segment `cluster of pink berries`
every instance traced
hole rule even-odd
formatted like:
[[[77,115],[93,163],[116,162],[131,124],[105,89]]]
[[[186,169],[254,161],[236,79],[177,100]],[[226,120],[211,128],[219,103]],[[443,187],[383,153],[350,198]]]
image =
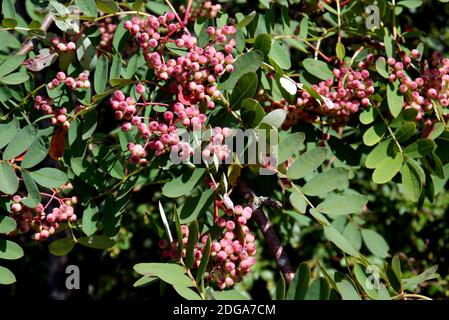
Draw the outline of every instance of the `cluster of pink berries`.
[[[203,149],[202,153],[203,159],[209,163],[212,162],[212,157],[216,156],[218,160],[222,161],[229,157],[230,153],[229,147],[225,143],[225,139],[232,136],[233,130],[226,127],[222,128],[218,127],[213,128],[213,133],[210,139],[210,143]]]
[[[67,113],[68,111],[66,107],[56,108],[53,104],[53,100],[42,96],[36,96],[34,99],[34,109],[40,111],[45,112],[43,113],[50,115],[54,115],[50,118],[50,122],[52,126],[56,126],[61,125],[67,131],[70,127],[70,123],[68,120]],[[78,112],[84,109],[84,105],[77,105],[75,108],[75,112]]]
[[[68,130],[70,126],[70,122],[68,121],[67,112],[67,108],[63,107],[55,109],[54,107],[52,99],[47,99],[44,97],[39,95],[35,97],[34,104],[34,109],[40,111],[45,112],[43,113],[50,115],[54,115],[50,119],[52,126],[62,125],[64,129]],[[76,108],[79,109],[84,106],[80,106]]]
[[[61,71],[57,73],[55,78],[50,81],[51,82],[47,84],[48,89],[52,90],[61,84],[63,84],[67,86],[67,88],[71,89],[84,88],[90,88],[91,84],[89,80],[89,71],[86,71],[82,72],[75,78],[68,76],[62,71]]]
[[[53,37],[51,40],[51,44],[54,49],[60,52],[66,52],[75,51],[76,49],[76,45],[74,42],[70,41],[71,42],[66,42],[57,37]]]
[[[422,121],[426,127],[431,127],[436,119],[434,116],[425,117],[428,115],[433,115],[435,112],[435,103],[439,103],[443,107],[449,107],[449,59],[444,57],[438,52],[434,52],[430,60],[422,64],[418,77],[412,78],[408,75],[413,74],[415,69],[412,65],[412,60],[420,60],[420,53],[417,49],[413,49],[410,56],[403,54],[400,61],[393,58],[388,58],[387,63],[390,71],[389,82],[400,81],[399,90],[404,96],[404,103],[403,107],[406,109],[413,108],[418,111],[416,118],[417,122]]]
[[[177,124],[179,124],[186,129],[196,131],[204,127],[206,116],[200,112],[197,105],[186,106],[179,102],[174,103],[170,109],[162,113],[158,118],[146,119],[145,117],[139,116],[144,108],[150,105],[144,102],[140,103],[135,101],[132,97],[126,97],[122,91],[119,90],[114,93],[110,99],[111,108],[115,111],[115,118],[118,120],[126,120],[122,125],[122,131],[129,131],[134,126],[145,140],[145,145],[131,143],[127,146],[131,154],[130,162],[134,163],[139,163],[145,166],[147,162],[146,157],[148,156],[147,147],[154,152],[156,157],[167,152],[176,152],[182,161],[193,155],[194,150],[188,142],[180,141]],[[218,142],[221,135],[221,128],[218,127],[216,135],[211,142]],[[145,91],[145,87],[141,84],[137,84],[136,91],[142,95]],[[223,134],[230,135],[230,130],[225,128]],[[216,150],[211,145],[211,151]]]
[[[203,1],[197,5],[193,5],[189,14],[189,20],[191,21],[195,21],[199,18],[201,17],[216,18],[216,17],[222,8],[223,7],[219,4],[214,4],[213,5],[211,1]],[[186,8],[183,4],[179,7],[179,11],[183,16],[186,12]]]
[[[117,23],[114,22],[111,17],[108,17],[103,20],[99,21],[97,25],[101,35],[100,37],[100,41],[98,47],[99,48],[106,51],[110,52],[112,49],[112,43],[117,27]]]
[[[22,204],[21,205],[22,198],[18,195],[14,195],[12,199],[13,203],[11,206],[11,211],[18,224],[17,232],[22,233],[26,233],[33,229],[34,233],[32,238],[37,241],[44,240],[56,232],[60,226],[61,223],[69,221],[74,222],[78,220],[73,207],[78,201],[78,197],[74,197],[62,199],[57,199],[59,203],[59,207],[53,208],[50,213],[46,213],[45,211],[48,205],[44,207],[42,204],[38,204],[35,208],[29,208]]]
[[[145,166],[147,162],[146,158],[148,155],[146,148],[148,147],[157,156],[171,150],[173,146],[181,147],[177,128],[175,124],[175,114],[171,111],[167,111],[163,113],[162,119],[145,119],[145,117],[139,116],[142,111],[149,104],[136,102],[132,97],[126,97],[122,91],[119,90],[114,93],[110,99],[111,108],[115,111],[115,118],[118,120],[127,120],[122,125],[122,130],[126,132],[130,130],[134,126],[137,128],[140,134],[145,140],[145,145],[131,143],[127,146],[131,154],[130,162],[134,163],[139,163]],[[136,88],[138,93],[143,94],[145,89],[140,83]],[[181,109],[179,105],[176,108]]]
[[[329,120],[329,124],[336,128],[344,125],[350,120],[352,115],[356,114],[360,109],[368,107],[371,103],[369,98],[375,91],[367,66],[374,61],[374,55],[368,55],[366,61],[361,63],[358,70],[348,69],[343,67],[333,70],[334,79],[328,79],[312,86],[312,90],[321,96],[322,101],[318,102],[310,93],[304,90],[298,92],[296,104],[290,105],[286,100],[276,101],[272,103],[270,109],[277,109],[281,108],[288,111],[287,118],[283,125],[283,129],[287,129],[299,122],[315,123],[322,121],[323,116]]]
[[[356,114],[360,109],[368,107],[371,103],[369,98],[374,92],[374,83],[367,68],[374,62],[374,55],[369,54],[358,66],[357,70],[341,67],[332,71],[335,79],[328,79],[312,86],[312,90],[321,96],[321,102],[317,101],[307,90],[298,91],[298,96],[294,105],[289,104],[285,99],[278,101],[274,101],[269,108],[270,110],[279,109],[283,109],[287,111],[287,116],[282,128],[287,129],[299,122],[313,123],[320,122],[323,117],[327,118],[332,126],[337,128],[344,125],[350,120],[352,115]]]
[[[235,27],[228,25],[221,28],[208,27],[207,32],[210,37],[210,42],[203,47],[197,46],[197,39],[186,31],[184,31],[179,23],[174,21],[175,15],[170,12],[158,17],[151,16],[143,20],[137,17],[125,23],[125,27],[136,39],[144,53],[148,66],[154,69],[156,75],[160,80],[167,81],[172,93],[177,94],[179,101],[186,105],[197,104],[204,101],[210,109],[215,107],[214,100],[221,98],[221,93],[217,88],[216,79],[224,73],[233,71],[234,57],[232,53],[236,42],[232,37],[236,32]],[[186,54],[175,59],[163,56],[162,50],[169,43],[174,43],[178,49],[187,49]]]
[[[241,282],[244,276],[249,273],[250,269],[255,263],[256,248],[255,237],[246,225],[252,214],[252,210],[249,206],[244,208],[240,205],[236,205],[233,210],[226,210],[226,214],[232,219],[219,218],[217,222],[217,226],[224,229],[224,233],[220,239],[211,243],[211,247],[209,263],[205,275],[205,279],[209,284],[214,285],[221,290],[232,287],[236,283]],[[194,247],[194,262],[193,267],[198,268],[204,253],[208,235],[203,235],[200,242]],[[173,259],[177,257],[178,244],[175,240],[170,248],[166,241],[162,240],[159,244],[160,248],[163,249],[162,256],[165,258]],[[186,247],[188,242],[189,230],[188,226],[184,225],[181,228],[183,236],[183,258],[186,253]],[[239,238],[237,234],[240,230],[243,236]]]

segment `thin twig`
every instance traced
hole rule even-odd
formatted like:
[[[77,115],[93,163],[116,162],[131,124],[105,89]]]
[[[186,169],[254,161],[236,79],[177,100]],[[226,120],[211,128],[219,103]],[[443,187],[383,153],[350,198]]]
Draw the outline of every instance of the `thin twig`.
[[[41,28],[39,28],[45,32],[47,31],[53,22],[53,18],[51,14],[47,14],[42,21]],[[24,55],[26,54],[33,49],[33,43],[32,39],[31,39],[27,41],[18,52],[17,55]]]

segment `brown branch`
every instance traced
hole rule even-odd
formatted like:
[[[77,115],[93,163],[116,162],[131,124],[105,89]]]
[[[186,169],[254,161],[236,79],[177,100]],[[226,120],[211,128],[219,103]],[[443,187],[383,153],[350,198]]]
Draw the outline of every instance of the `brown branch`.
[[[273,226],[259,206],[261,203],[256,203],[257,201],[254,193],[244,181],[240,179],[239,184],[244,197],[250,202],[253,210],[253,219],[255,220],[262,232],[270,250],[274,256],[279,267],[284,276],[285,280],[290,283],[295,275],[294,270],[286,253]],[[267,201],[261,201],[263,203],[267,202],[268,205],[275,206],[276,202],[270,199]]]
[[[42,21],[41,28],[39,28],[45,32],[47,31],[53,22],[53,18],[51,14],[47,14]],[[31,39],[27,41],[18,52],[17,55],[24,55],[28,53],[28,52],[32,50],[34,45],[32,39]]]

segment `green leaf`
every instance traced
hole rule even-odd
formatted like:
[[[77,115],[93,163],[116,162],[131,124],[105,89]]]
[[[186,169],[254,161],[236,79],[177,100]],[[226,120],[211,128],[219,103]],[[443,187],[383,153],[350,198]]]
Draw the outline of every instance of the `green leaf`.
[[[18,24],[17,20],[8,18],[3,18],[1,22],[2,26],[6,28],[15,28]]]
[[[435,265],[427,269],[416,277],[404,279],[403,280],[402,282],[405,290],[411,290],[416,286],[428,280],[436,278],[439,276],[436,272],[438,267],[439,266]]]
[[[112,247],[115,245],[115,241],[111,239],[111,238],[107,236],[97,235],[93,235],[91,236],[78,239],[78,242],[84,246],[91,248],[96,249],[104,250]]]
[[[299,265],[299,266],[293,279],[287,291],[286,300],[304,300],[308,289],[311,275],[310,267],[304,262]]]
[[[324,234],[328,240],[335,244],[337,247],[346,253],[350,255],[355,257],[359,257],[360,253],[354,247],[346,238],[331,225],[330,225],[322,227],[324,228]]]
[[[423,3],[423,1],[421,0],[402,0],[397,3],[398,6],[402,6],[410,9],[414,9],[420,7]]]
[[[391,140],[386,140],[377,145],[368,155],[366,159],[365,165],[367,168],[374,169],[386,158],[388,157],[390,149],[392,149],[393,143]]]
[[[264,110],[258,101],[250,98],[247,98],[242,101],[240,106],[241,112],[241,117],[244,124],[246,128],[253,128],[257,126],[261,122],[265,115]]]
[[[394,133],[396,138],[400,143],[404,142],[408,140],[415,134],[416,130],[416,124],[413,122],[405,122],[404,124],[397,129]]]
[[[133,284],[133,287],[144,287],[149,285],[153,283],[159,279],[156,277],[143,276]]]
[[[388,280],[395,291],[399,293],[404,291],[403,290],[402,285],[402,280],[401,263],[398,256],[394,256],[391,260],[391,266],[388,265],[388,263],[385,263],[385,267]]]
[[[183,239],[183,235],[181,230],[181,226],[180,222],[179,217],[176,206],[174,208],[174,217],[176,232],[177,239],[178,243],[182,243]],[[183,251],[183,246],[177,246],[177,258],[178,260],[181,259]]]
[[[284,44],[283,44],[279,41],[274,41],[271,46],[271,47],[269,54],[269,59],[275,62],[284,70],[289,70],[291,67],[291,63],[290,59],[289,48]]]
[[[75,241],[70,237],[66,238],[58,239],[50,243],[49,247],[50,253],[51,253],[56,256],[66,256],[73,248],[75,244]]]
[[[306,15],[301,19],[300,26],[300,31],[299,35],[301,39],[306,39],[308,34],[308,29],[309,19],[307,15]]]
[[[111,80],[114,79],[119,78],[121,73],[122,67],[121,57],[119,53],[118,53],[113,56],[111,67],[110,70],[109,79],[112,86]]]
[[[391,286],[396,293],[400,293],[403,291],[401,283],[401,280],[388,264],[389,263],[385,263],[385,271],[388,281],[391,285]]]
[[[285,279],[281,273],[280,279],[276,285],[275,296],[274,300],[284,300],[286,293],[286,284]]]
[[[0,149],[1,149],[10,143],[17,133],[19,132],[20,128],[18,122],[14,119],[8,123],[4,124],[0,124],[0,133],[1,131],[0,140]]]
[[[232,92],[230,100],[231,108],[237,110],[238,110],[242,101],[247,98],[253,98],[257,90],[258,84],[258,77],[254,72],[250,72],[245,74],[238,80],[236,85]]]
[[[386,183],[390,181],[394,178],[401,168],[403,161],[403,157],[401,153],[397,153],[393,158],[388,156],[381,161],[376,167],[373,173],[372,178],[375,183],[380,184]]]
[[[266,33],[262,33],[257,36],[255,40],[254,46],[253,46],[255,50],[258,50],[263,53],[264,57],[264,60],[267,60],[268,56],[269,52],[270,54],[271,44],[272,40],[270,35]]]
[[[214,197],[214,191],[209,189],[192,198],[186,199],[183,205],[180,209],[180,223],[186,224],[191,222],[195,220],[198,216],[204,213],[211,205],[213,201]]]
[[[446,179],[445,174],[446,176],[441,159],[434,153],[431,153],[433,154],[428,155],[421,160],[424,166],[428,171],[426,174],[430,173],[436,176],[441,179]],[[430,181],[427,179],[426,177],[426,181]],[[428,185],[427,183],[426,186]]]
[[[232,289],[230,290],[213,292],[212,296],[213,294],[214,299],[219,300],[250,300],[248,296],[245,295],[241,292],[236,289]]]
[[[25,155],[23,160],[21,163],[21,167],[25,169],[27,169],[31,168],[40,163],[45,159],[48,153],[48,150],[46,145],[43,139],[41,138],[39,139],[38,139],[31,145],[29,149]]]
[[[99,219],[99,210],[97,206],[95,204],[91,202],[84,210],[82,218],[82,229],[84,233],[88,236],[90,236],[94,234],[97,230],[97,223]]]
[[[204,278],[204,274],[206,270],[207,264],[208,266],[210,256],[211,248],[211,237],[212,236],[208,235],[207,239],[202,255],[201,261],[196,274],[196,279],[197,283],[201,283],[199,282]]]
[[[124,23],[129,19],[123,19],[117,26],[117,27],[114,33],[114,36],[112,44],[116,52],[118,52],[116,56],[114,56],[114,58],[117,56],[121,58],[119,52],[121,52],[125,47],[127,42],[130,37],[130,34],[128,30],[124,28]],[[117,78],[118,78],[120,73],[119,73],[114,77],[110,79]],[[119,60],[120,64],[120,68],[121,66],[121,59]],[[111,72],[112,74],[112,69]]]
[[[14,274],[8,269],[2,266],[0,266],[0,284],[5,285],[9,285],[16,282],[16,279]]]
[[[90,39],[85,34],[81,34],[76,43],[77,49],[76,51],[77,57],[82,67],[89,70],[93,70],[95,68],[97,61],[96,49],[93,45]]]
[[[194,170],[186,172],[176,178],[165,184],[162,190],[163,195],[170,198],[175,198],[183,196],[189,193],[193,189],[203,176],[205,174],[206,170],[202,168],[195,168]]]
[[[95,131],[96,128],[98,123],[97,118],[97,113],[95,112],[90,112],[84,117],[84,121],[82,125],[82,134],[81,136],[83,140],[86,140],[90,138]]]
[[[336,46],[336,54],[338,58],[338,59],[343,60],[344,58],[346,53],[344,45],[339,41]]]
[[[326,197],[324,201],[317,206],[317,210],[323,213],[331,215],[338,215],[357,214],[361,213],[368,200],[365,196],[361,195],[353,194],[346,194],[342,195],[336,194],[331,194]]]
[[[188,269],[192,268],[194,261],[194,250],[199,238],[199,227],[198,223],[195,219],[189,226],[189,232],[187,246],[186,251],[186,255],[185,264]]]
[[[328,283],[325,278],[321,277],[314,280],[313,281],[308,289],[306,296],[305,295],[304,300],[328,300],[330,291],[330,288]]]
[[[12,0],[3,0],[2,3],[2,13],[5,18],[9,18],[14,19],[16,18],[16,12],[14,4],[16,2]]]
[[[305,140],[305,134],[301,132],[296,132],[294,133],[289,133],[281,137],[279,142],[278,159],[278,163],[280,164],[284,162],[297,153],[303,144]]]
[[[4,84],[11,85],[15,85],[20,84],[26,82],[29,78],[28,74],[24,72],[15,72],[17,73],[12,73],[1,78],[0,77],[0,82],[2,82]]]
[[[432,153],[435,149],[436,145],[434,141],[430,139],[420,139],[411,144],[404,149],[404,152],[405,156],[412,158],[420,158]]]
[[[367,229],[363,229],[361,230],[363,241],[366,246],[372,254],[383,259],[389,256],[389,247],[385,240],[384,239],[380,234],[373,230]]]
[[[14,143],[9,144],[4,151],[3,156],[3,160],[10,160],[15,158],[21,154],[29,148],[34,142],[37,138],[37,131],[35,127],[30,124],[22,129],[15,135],[13,139]]]
[[[99,94],[104,92],[106,88],[106,86],[108,79],[108,60],[105,55],[102,55],[98,60],[95,70],[94,81],[94,86],[95,92]]]
[[[181,266],[176,264],[170,263],[139,263],[134,266],[134,269],[137,273],[148,276],[154,276],[159,278],[163,281],[172,285],[187,287],[193,287],[194,285],[193,281],[185,274],[185,269]]]
[[[17,244],[9,240],[0,239],[0,259],[13,260],[19,259],[19,258],[23,257],[24,253],[22,248]]]
[[[0,215],[0,234],[10,233],[16,229],[17,225],[16,221],[12,218],[8,216]]]
[[[76,5],[86,16],[91,17],[96,17],[98,13],[97,10],[97,6],[95,2],[95,0],[75,0],[75,3]]]
[[[386,79],[390,78],[389,77],[388,67],[386,63],[386,61],[384,57],[381,57],[377,59],[375,64],[376,70],[380,75]]]
[[[294,209],[300,213],[304,214],[306,211],[307,207],[307,203],[302,195],[298,193],[294,188],[293,190],[289,197],[289,200]]]
[[[30,172],[31,177],[33,178],[35,182],[44,187],[49,188],[58,188],[65,184],[68,180],[67,175],[63,172],[57,169],[53,168],[43,168],[36,171]]]
[[[163,207],[161,201],[158,202],[160,216],[164,227],[165,229],[166,235],[168,239],[169,243],[171,243],[173,242],[173,238],[171,233],[167,218]]]
[[[384,123],[379,123],[375,124],[366,131],[363,136],[363,140],[364,144],[368,146],[372,146],[376,144],[380,141],[381,141],[385,134],[387,129]]]
[[[312,207],[309,211],[309,212],[313,217],[314,219],[324,226],[326,226],[330,225],[330,223],[328,219],[321,213],[315,209],[313,208]]]
[[[353,245],[356,250],[360,250],[360,249],[362,245],[362,239],[361,234],[358,227],[354,223],[350,222],[345,227],[342,234],[344,238],[345,238]]]
[[[405,162],[401,169],[402,184],[404,193],[407,199],[411,200],[418,203],[423,187],[424,181],[422,180],[420,175],[414,166],[412,166],[409,162]]]
[[[14,169],[9,163],[5,162],[0,162],[0,191],[6,194],[13,194],[18,190],[19,182],[19,181],[15,173]]]
[[[234,72],[231,73],[228,79],[219,85],[219,90],[230,90],[234,88],[237,82],[240,78],[243,75],[250,72],[254,72],[258,70],[261,65],[263,61],[263,54],[258,51],[252,51],[239,56],[236,60],[234,64]]]
[[[292,96],[296,95],[298,89],[297,84],[296,82],[289,77],[285,76],[284,76],[277,78],[276,82],[281,90],[282,95],[286,97],[286,99],[290,99],[290,96]]]
[[[121,11],[119,7],[114,0],[97,0],[96,3],[97,8],[101,11],[108,14],[112,14]]]
[[[245,18],[238,22],[236,26],[237,29],[241,29],[245,27],[246,26],[251,23],[257,14],[257,12],[256,11],[252,11],[252,12],[245,16]]]
[[[139,59],[140,59],[138,55],[133,55],[128,62],[126,69],[126,70],[122,73],[124,78],[128,79],[132,79],[137,71],[138,67]]]
[[[393,39],[392,35],[387,28],[385,28],[384,40],[385,50],[388,58],[393,57]]]
[[[403,106],[404,100],[404,96],[398,91],[399,85],[399,81],[395,81],[394,83],[389,83],[387,87],[387,100],[389,109],[391,113],[394,117],[396,117],[401,113]]]
[[[342,300],[361,300],[361,298],[359,294],[351,281],[346,277],[344,279],[338,282],[336,282],[336,285],[340,294],[341,294]]]
[[[22,203],[28,207],[30,208],[34,208],[40,203],[41,199],[40,191],[39,190],[35,182],[27,171],[21,169],[21,173],[23,181],[27,190],[28,194],[26,198],[22,199]]]
[[[322,80],[333,79],[333,74],[331,70],[328,65],[324,62],[319,60],[317,60],[310,58],[308,58],[303,61],[303,65],[306,71],[312,75]]]
[[[277,109],[270,112],[266,115],[264,117],[261,122],[262,123],[267,124],[277,129],[281,127],[285,120],[287,115],[286,111],[282,109]]]
[[[441,136],[445,131],[445,127],[444,123],[438,122],[436,123],[435,123],[430,134],[429,134],[428,138],[434,140]]]
[[[26,55],[16,55],[9,58],[0,65],[0,78],[4,77],[5,75],[9,74],[14,71],[21,66],[22,62],[26,59]]]
[[[303,188],[303,191],[306,195],[313,196],[321,195],[336,189],[341,188],[347,185],[348,181],[348,171],[342,168],[332,168],[314,177],[305,184]]]
[[[323,148],[315,148],[310,150],[309,150],[297,158],[294,162],[289,168],[287,172],[287,175],[289,178],[294,180],[309,176],[311,174],[326,160],[327,156],[327,149]]]
[[[402,281],[402,274],[400,260],[398,256],[396,255],[392,258],[391,267],[392,269],[396,275],[399,280]]]
[[[178,294],[184,298],[188,300],[202,300],[201,296],[195,291],[194,290],[184,286],[177,285],[173,285],[173,287]]]
[[[368,269],[368,270],[363,266],[359,264],[355,264],[353,272],[359,285],[360,285],[368,296],[369,297],[377,300],[379,295],[377,290],[375,289],[374,284],[374,277],[377,277],[376,276],[373,269]]]

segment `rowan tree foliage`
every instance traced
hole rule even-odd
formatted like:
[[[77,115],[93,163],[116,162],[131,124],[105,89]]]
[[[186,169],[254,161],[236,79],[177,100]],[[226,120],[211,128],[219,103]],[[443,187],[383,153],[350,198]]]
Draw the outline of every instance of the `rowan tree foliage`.
[[[41,286],[51,274],[56,260],[80,266],[83,295],[93,298],[154,298],[180,294],[184,299],[333,299],[376,300],[425,299],[446,297],[447,267],[447,181],[449,177],[449,65],[446,21],[449,10],[446,1],[401,0],[327,1],[299,0],[265,1],[151,1],[75,0],[71,1],[3,0],[0,41],[0,281],[7,296],[27,296],[27,289]],[[417,21],[426,14],[436,17],[432,22]],[[41,278],[26,274],[29,269],[40,270]],[[67,260],[46,259],[46,253]]]

